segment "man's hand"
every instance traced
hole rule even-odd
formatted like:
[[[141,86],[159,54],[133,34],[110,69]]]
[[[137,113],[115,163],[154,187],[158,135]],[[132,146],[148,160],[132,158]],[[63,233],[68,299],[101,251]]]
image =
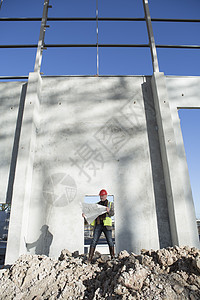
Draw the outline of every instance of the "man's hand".
[[[106,207],[107,212],[108,214],[110,210],[109,207]]]

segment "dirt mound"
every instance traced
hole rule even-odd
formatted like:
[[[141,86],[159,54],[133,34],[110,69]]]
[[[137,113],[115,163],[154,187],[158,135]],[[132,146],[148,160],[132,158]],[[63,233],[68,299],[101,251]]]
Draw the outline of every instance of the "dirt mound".
[[[86,255],[79,255],[78,252],[71,253],[67,250],[63,250],[58,260],[44,256],[36,255],[23,255],[8,269],[3,272],[0,283],[0,299],[27,299],[33,299],[37,300],[48,299],[116,299],[149,299],[159,300],[170,299],[168,300],[178,299],[182,300],[187,299],[193,300],[200,299],[200,250],[195,248],[183,247],[175,247],[152,251],[142,250],[140,256],[123,250],[115,259],[110,260],[109,256],[101,255],[96,252],[93,263],[88,263]]]

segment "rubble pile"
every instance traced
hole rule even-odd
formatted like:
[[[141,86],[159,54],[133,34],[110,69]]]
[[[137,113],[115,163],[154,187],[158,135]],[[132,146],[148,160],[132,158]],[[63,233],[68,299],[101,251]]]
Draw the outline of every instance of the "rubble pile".
[[[58,260],[42,255],[23,255],[8,269],[3,271],[0,280],[0,299],[21,299],[39,300],[46,299],[50,300],[57,299],[139,299],[169,300],[178,299],[182,300],[187,299],[193,300],[200,299],[200,250],[195,248],[183,247],[172,247],[154,251],[142,250],[140,255],[129,253],[125,250],[119,253],[117,257],[112,260],[107,256],[96,252],[93,263],[88,263],[86,255],[79,255],[78,252],[71,253],[67,250],[63,250]]]

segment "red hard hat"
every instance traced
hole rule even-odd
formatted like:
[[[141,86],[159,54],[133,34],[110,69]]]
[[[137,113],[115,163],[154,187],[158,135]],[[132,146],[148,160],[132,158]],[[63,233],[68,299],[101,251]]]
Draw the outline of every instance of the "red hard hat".
[[[102,189],[99,193],[100,196],[107,195],[107,191],[104,189]]]

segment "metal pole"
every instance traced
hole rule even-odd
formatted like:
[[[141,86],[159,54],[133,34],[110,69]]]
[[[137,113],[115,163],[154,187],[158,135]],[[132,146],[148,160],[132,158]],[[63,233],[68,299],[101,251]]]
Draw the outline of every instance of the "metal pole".
[[[148,0],[143,0],[143,4],[144,8],[146,22],[148,34],[149,40],[149,45],[151,50],[152,62],[154,72],[159,72],[159,67],[158,63],[156,47],[155,42],[151,20],[150,13],[149,9]]]
[[[42,58],[42,54],[44,45],[44,42],[45,32],[47,25],[46,26],[49,3],[49,0],[44,0],[43,14],[41,23],[39,39],[38,43],[36,56],[35,63],[34,72],[40,71]]]
[[[3,2],[3,1],[4,0],[1,0],[0,5],[0,10]]]
[[[97,76],[99,76],[99,54],[98,39],[98,0],[96,0],[96,26],[97,40]]]

